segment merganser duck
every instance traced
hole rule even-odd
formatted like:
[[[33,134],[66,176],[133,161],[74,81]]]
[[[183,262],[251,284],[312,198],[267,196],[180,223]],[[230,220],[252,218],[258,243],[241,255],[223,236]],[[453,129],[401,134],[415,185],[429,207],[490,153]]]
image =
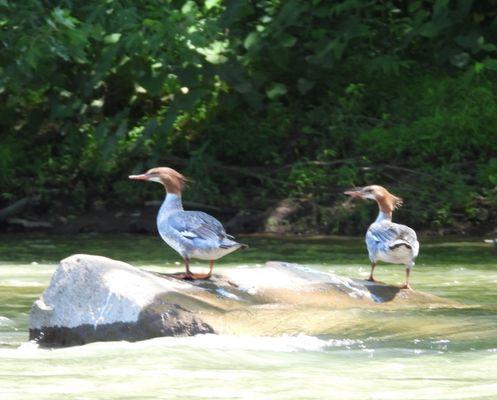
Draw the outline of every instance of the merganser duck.
[[[415,259],[418,255],[419,251],[419,244],[415,231],[409,227],[392,222],[392,212],[403,204],[402,199],[388,192],[384,187],[376,185],[371,185],[358,190],[345,191],[345,194],[355,198],[370,199],[376,201],[379,207],[379,213],[376,219],[370,226],[367,231],[365,239],[371,263],[371,271],[369,281],[376,282],[373,276],[376,265],[379,260],[389,263],[398,264],[404,264],[406,267],[406,275],[403,289],[411,289],[409,282],[410,269],[415,265]]]
[[[182,191],[187,181],[186,177],[173,169],[165,167],[149,169],[146,173],[139,175],[129,175],[130,179],[151,181],[160,183],[165,187],[166,196],[157,216],[157,225],[159,233],[164,241],[182,256],[187,273],[173,274],[174,278],[185,279],[207,279],[211,277],[214,261],[240,248],[247,247],[246,245],[233,241],[234,237],[227,234],[219,221],[206,213],[198,211],[184,211],[181,198]],[[206,274],[193,274],[189,267],[189,260],[192,258],[210,261],[210,271]]]

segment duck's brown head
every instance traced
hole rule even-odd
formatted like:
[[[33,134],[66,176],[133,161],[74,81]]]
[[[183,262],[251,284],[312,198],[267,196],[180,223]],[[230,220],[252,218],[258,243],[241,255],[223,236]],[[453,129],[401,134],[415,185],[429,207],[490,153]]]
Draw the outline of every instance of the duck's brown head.
[[[168,193],[180,195],[189,179],[184,176],[175,170],[171,168],[165,167],[157,167],[149,170],[146,173],[138,175],[130,175],[129,177],[130,179],[151,181],[161,183],[165,188]]]
[[[388,190],[381,186],[377,185],[372,185],[357,189],[344,192],[345,194],[354,198],[358,198],[375,200],[378,204],[381,211],[386,214],[391,214],[392,212],[403,204],[402,198],[396,196],[387,191]]]

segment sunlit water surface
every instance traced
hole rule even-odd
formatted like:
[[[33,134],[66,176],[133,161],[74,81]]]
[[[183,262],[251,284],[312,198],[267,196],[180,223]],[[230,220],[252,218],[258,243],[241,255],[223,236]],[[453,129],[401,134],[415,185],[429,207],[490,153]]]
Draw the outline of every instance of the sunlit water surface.
[[[317,337],[298,334],[270,337],[243,337],[210,335],[181,338],[158,338],[137,343],[109,342],[55,350],[42,349],[27,341],[28,320],[31,303],[44,291],[59,260],[76,252],[104,255],[154,270],[181,270],[177,256],[155,237],[92,235],[65,237],[11,235],[0,237],[0,399],[173,399],[177,398],[304,399],[497,399],[497,253],[480,239],[468,240],[422,240],[421,254],[412,275],[412,284],[416,289],[454,300],[462,306],[440,309],[411,308],[391,311],[358,309],[331,311],[326,326],[331,326],[329,333]],[[217,264],[217,269],[245,265],[261,265],[268,260],[281,260],[302,263],[322,270],[353,277],[367,277],[369,270],[362,239],[277,239],[245,237],[250,249],[227,257]],[[396,285],[403,280],[403,269],[398,266],[378,266],[377,278]]]

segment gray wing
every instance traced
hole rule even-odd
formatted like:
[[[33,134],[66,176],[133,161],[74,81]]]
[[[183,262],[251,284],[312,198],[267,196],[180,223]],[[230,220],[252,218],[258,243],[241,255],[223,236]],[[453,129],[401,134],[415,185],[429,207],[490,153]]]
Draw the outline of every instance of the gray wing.
[[[227,236],[227,235],[221,223],[213,217],[203,212],[197,211],[182,211],[184,212],[173,213],[168,219],[168,223],[170,227],[179,232],[182,237],[194,241],[199,239],[208,241],[213,243],[221,243]]]
[[[387,223],[375,223],[370,226],[369,231],[370,236],[374,241],[382,243],[392,249],[393,248],[400,244],[407,244],[411,248],[417,247],[417,236],[414,230],[404,225],[389,222]]]

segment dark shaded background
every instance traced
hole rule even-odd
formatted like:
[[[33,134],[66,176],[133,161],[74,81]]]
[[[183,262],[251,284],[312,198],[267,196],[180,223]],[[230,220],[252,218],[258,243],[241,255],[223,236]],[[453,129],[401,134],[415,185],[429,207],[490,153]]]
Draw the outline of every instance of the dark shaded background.
[[[380,183],[406,199],[396,218],[420,230],[438,233],[478,234],[490,232],[496,226],[497,204],[497,1],[368,1],[364,0],[184,1],[4,1],[0,2],[0,188],[0,229],[7,231],[45,229],[55,231],[147,231],[153,229],[156,202],[164,196],[159,186],[128,181],[126,176],[160,164],[177,168],[194,179],[184,197],[188,207],[203,209],[221,218],[233,232],[326,233],[355,234],[363,231],[377,210],[372,204],[346,202],[342,190],[357,185]]]

